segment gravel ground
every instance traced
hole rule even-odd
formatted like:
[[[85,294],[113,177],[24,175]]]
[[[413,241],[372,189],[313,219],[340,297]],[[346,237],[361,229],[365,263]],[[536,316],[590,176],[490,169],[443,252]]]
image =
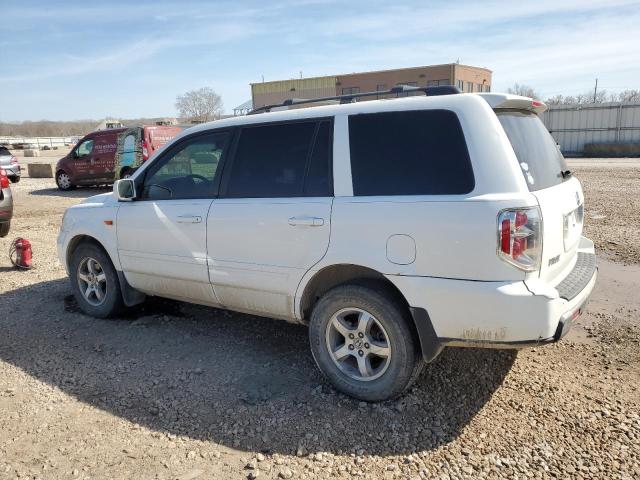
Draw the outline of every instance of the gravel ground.
[[[258,478],[438,478],[581,478],[640,479],[640,285],[639,244],[630,229],[638,223],[640,204],[628,194],[640,190],[639,167],[573,166],[587,194],[587,233],[597,241],[601,255],[599,280],[587,312],[565,340],[556,345],[516,352],[450,348],[426,369],[414,388],[400,400],[369,405],[336,393],[318,374],[309,351],[305,328],[273,320],[159,300],[118,319],[101,322],[78,313],[63,270],[55,258],[55,238],[64,208],[99,190],[85,189],[68,194],[57,193],[51,180],[25,179],[13,187],[18,204],[12,236],[26,235],[34,245],[36,268],[25,273],[11,269],[5,255],[10,240],[0,241],[0,478],[157,478],[161,479]]]
[[[585,228],[586,235],[594,240],[598,251],[611,253],[616,260],[629,264],[640,263],[640,236],[637,229],[640,224],[640,160],[633,163],[620,162],[614,167],[600,166],[595,160],[590,162],[582,160],[571,161],[569,166],[575,170],[583,185],[586,209]]]

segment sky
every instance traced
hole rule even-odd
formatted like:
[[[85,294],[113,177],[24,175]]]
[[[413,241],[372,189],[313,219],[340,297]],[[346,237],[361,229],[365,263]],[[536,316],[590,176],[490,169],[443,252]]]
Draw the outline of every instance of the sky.
[[[592,89],[597,76],[600,88],[615,91],[640,87],[640,0],[429,1],[398,1],[266,0],[244,1],[163,0],[105,1],[0,0],[0,121],[94,119],[175,116],[175,96],[208,85],[222,96],[226,113],[250,98],[250,82],[315,76],[456,62],[492,69],[494,91],[503,91],[517,82],[533,86],[543,99],[557,94],[572,95]]]

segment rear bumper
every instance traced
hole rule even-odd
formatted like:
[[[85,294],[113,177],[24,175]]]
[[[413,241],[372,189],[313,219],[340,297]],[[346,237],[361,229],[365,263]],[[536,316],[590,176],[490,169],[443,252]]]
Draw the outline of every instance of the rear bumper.
[[[8,177],[20,177],[21,175],[21,169],[20,165],[16,164],[13,164],[9,165],[0,167],[3,168],[6,172]]]
[[[597,271],[594,265],[594,270],[577,292],[573,292],[570,299],[563,298],[556,287],[548,285],[543,294],[533,294],[524,281],[514,282],[481,282],[423,277],[387,276],[405,296],[411,306],[423,349],[424,358],[431,361],[444,346],[495,348],[520,348],[558,341],[567,334],[575,320],[583,311],[596,283]],[[591,242],[585,239],[589,246],[582,250],[584,254],[596,257]]]

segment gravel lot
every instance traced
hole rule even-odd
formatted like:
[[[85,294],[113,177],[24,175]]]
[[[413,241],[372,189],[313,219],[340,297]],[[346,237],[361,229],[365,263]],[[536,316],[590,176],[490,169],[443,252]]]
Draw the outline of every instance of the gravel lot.
[[[163,479],[258,478],[581,478],[640,479],[640,242],[636,231],[640,221],[640,162],[608,164],[580,161],[569,166],[584,183],[587,199],[586,232],[598,243],[601,275],[587,312],[565,340],[555,345],[517,352],[450,348],[428,367],[411,392],[401,399],[380,404],[360,403],[337,393],[318,374],[309,351],[305,328],[273,320],[158,300],[120,319],[104,321],[89,318],[77,312],[64,271],[55,258],[55,238],[64,208],[100,190],[86,189],[60,194],[51,180],[26,179],[14,186],[17,214],[10,238],[23,234],[33,242],[36,268],[27,272],[13,271],[6,257],[10,239],[0,241],[0,478],[156,478]]]

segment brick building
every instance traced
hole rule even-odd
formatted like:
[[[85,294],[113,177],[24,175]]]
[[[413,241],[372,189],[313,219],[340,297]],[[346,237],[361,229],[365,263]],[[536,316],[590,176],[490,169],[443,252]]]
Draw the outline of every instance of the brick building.
[[[276,104],[292,98],[303,98],[307,99],[363,92],[387,90],[398,84],[421,86],[456,85],[462,92],[487,92],[491,90],[492,76],[492,71],[484,68],[453,63],[449,64],[427,66],[339,75],[264,82],[251,84],[253,107],[257,108],[265,105]]]

